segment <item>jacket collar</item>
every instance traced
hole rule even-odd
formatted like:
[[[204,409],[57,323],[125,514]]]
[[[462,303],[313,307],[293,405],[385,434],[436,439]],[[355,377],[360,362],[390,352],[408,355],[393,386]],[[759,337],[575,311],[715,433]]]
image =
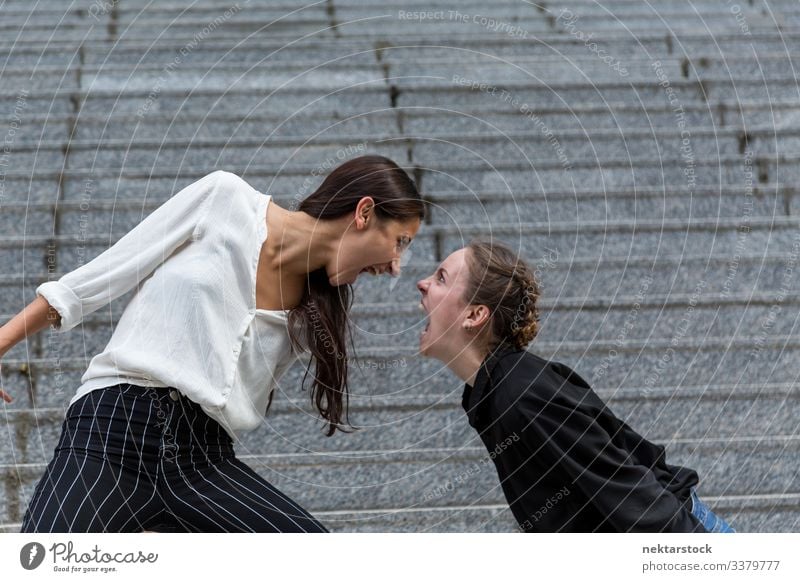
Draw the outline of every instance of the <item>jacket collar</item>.
[[[477,424],[480,420],[479,411],[491,393],[493,386],[491,380],[491,376],[494,368],[499,360],[506,354],[517,350],[511,346],[501,343],[492,350],[486,357],[479,368],[473,386],[465,383],[462,398],[462,406],[467,414],[470,425],[477,429]]]

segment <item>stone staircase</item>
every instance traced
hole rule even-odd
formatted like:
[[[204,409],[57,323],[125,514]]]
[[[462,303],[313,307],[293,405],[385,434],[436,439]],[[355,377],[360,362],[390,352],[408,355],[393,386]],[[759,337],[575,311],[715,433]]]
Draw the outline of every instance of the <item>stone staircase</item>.
[[[301,387],[302,366],[289,370],[264,425],[236,447],[239,457],[337,531],[515,531],[494,468],[459,405],[463,383],[438,363],[416,354],[421,321],[415,282],[475,235],[493,236],[511,245],[537,266],[543,288],[541,334],[529,349],[577,369],[618,415],[647,437],[667,447],[668,462],[694,467],[701,476],[699,494],[740,532],[797,532],[800,518],[800,392],[797,387],[800,223],[800,95],[795,68],[800,42],[800,5],[791,0],[713,1],[646,3],[630,0],[538,2],[328,0],[302,9],[292,3],[261,1],[173,3],[138,0],[64,2],[7,0],[0,9],[4,151],[0,152],[0,312],[4,323],[34,298],[34,288],[91,260],[184,185],[217,168],[236,172],[287,209],[314,190],[325,168],[366,152],[395,158],[414,177],[432,208],[398,280],[365,277],[356,283],[356,357],[352,369],[352,421],[362,430],[326,439]],[[130,293],[95,313],[69,334],[38,333],[3,358],[3,386],[16,400],[1,411],[8,443],[0,452],[3,493],[0,530],[14,532],[57,441],[65,408],[90,360],[107,342]]]

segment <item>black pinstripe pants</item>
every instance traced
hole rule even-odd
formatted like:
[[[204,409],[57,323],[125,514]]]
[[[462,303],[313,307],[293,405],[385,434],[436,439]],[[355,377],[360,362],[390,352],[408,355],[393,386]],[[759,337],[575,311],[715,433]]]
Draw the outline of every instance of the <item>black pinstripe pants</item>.
[[[89,392],[68,408],[54,456],[36,487],[23,519],[21,532],[136,532],[144,530],[192,532],[328,532],[326,528],[307,512],[235,457],[232,438],[195,403],[172,388],[147,388],[125,383]]]

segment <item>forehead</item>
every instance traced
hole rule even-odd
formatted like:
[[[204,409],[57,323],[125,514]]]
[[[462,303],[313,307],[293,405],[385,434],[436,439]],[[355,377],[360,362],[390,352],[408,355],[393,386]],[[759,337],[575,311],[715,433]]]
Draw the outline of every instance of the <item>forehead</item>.
[[[413,218],[402,221],[391,219],[387,222],[388,227],[399,234],[405,233],[413,236],[421,226],[421,220],[418,216]]]
[[[466,248],[462,248],[452,253],[446,258],[442,262],[439,266],[452,275],[455,275],[461,268],[465,261]]]

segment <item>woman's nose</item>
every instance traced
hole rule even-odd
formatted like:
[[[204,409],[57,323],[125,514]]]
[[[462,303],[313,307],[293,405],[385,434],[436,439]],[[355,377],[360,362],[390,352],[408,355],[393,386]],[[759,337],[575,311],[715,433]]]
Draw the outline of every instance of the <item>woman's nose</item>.
[[[426,279],[421,279],[423,280],[418,281],[416,285],[419,291],[424,294],[426,291]]]

